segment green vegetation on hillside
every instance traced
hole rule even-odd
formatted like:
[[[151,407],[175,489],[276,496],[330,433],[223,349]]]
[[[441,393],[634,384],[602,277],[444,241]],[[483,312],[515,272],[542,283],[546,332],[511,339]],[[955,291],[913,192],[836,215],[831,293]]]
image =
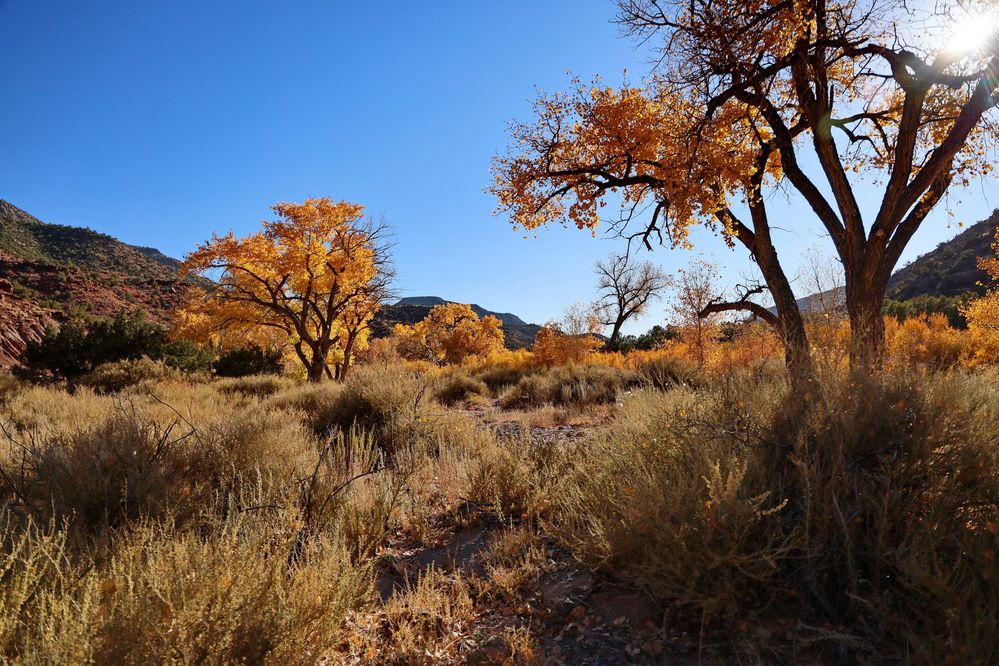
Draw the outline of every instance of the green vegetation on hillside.
[[[970,292],[981,294],[985,291],[983,284],[989,276],[978,266],[978,258],[990,255],[992,242],[999,224],[999,211],[994,211],[990,217],[971,226],[950,240],[940,243],[936,248],[896,271],[889,282],[888,298],[898,301],[903,301],[920,296],[954,297]]]
[[[0,252],[14,259],[79,269],[92,273],[115,273],[134,280],[160,279],[173,281],[178,275],[178,262],[154,250],[128,245],[110,236],[84,228],[44,223],[7,202],[0,200]]]

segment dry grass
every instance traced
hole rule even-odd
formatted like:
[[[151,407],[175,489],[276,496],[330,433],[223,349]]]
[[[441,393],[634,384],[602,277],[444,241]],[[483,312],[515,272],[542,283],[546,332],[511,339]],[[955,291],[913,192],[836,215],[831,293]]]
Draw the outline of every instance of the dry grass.
[[[568,365],[554,367],[542,373],[526,376],[501,396],[500,405],[507,409],[520,409],[547,405],[584,407],[615,402],[621,393],[639,383],[638,377],[630,371],[601,365]]]
[[[986,663],[998,657],[999,581],[993,574],[999,546],[999,377],[985,369],[860,382],[832,374],[806,392],[794,393],[772,372],[741,369],[713,379],[659,360],[656,368],[573,367],[537,372],[519,381],[539,384],[520,393],[532,409],[492,414],[542,427],[573,421],[590,429],[583,440],[520,436],[500,439],[466,411],[445,408],[433,396],[479,394],[482,385],[458,371],[440,378],[386,366],[361,368],[346,384],[310,386],[270,377],[194,382],[170,376],[121,388],[116,394],[0,383],[0,660],[18,663],[188,663],[210,660],[238,663],[457,663],[490,633],[488,659],[526,662],[544,656],[527,607],[555,552],[565,552],[615,584],[641,590],[729,639],[716,658],[750,661],[899,660],[920,663]],[[427,571],[383,603],[373,591],[374,573],[385,549],[430,547],[473,519],[469,511],[493,516],[489,545],[468,569]],[[488,613],[504,621],[482,625]]]
[[[598,439],[557,488],[550,528],[581,560],[652,590],[662,599],[693,609],[709,622],[732,623],[729,636],[743,636],[734,622],[790,622],[794,629],[784,645],[747,638],[737,648],[758,659],[787,658],[803,650],[901,658],[936,664],[951,656],[962,662],[985,662],[999,655],[999,642],[991,629],[999,619],[999,584],[989,571],[996,553],[999,498],[999,448],[994,437],[999,419],[999,393],[984,377],[957,374],[921,377],[919,383],[894,379],[885,384],[855,380],[831,381],[811,394],[787,396],[784,386],[729,382],[710,389],[635,394],[623,404],[618,425]]]
[[[9,520],[3,537],[7,546],[0,560],[4,586],[0,598],[0,655],[16,663],[255,663],[313,663],[335,646],[342,634],[340,627],[348,611],[370,603],[371,569],[352,562],[341,538],[331,535],[302,544],[289,524],[241,518],[222,522],[206,537],[147,524],[120,536],[110,561],[100,567],[74,563],[68,554],[63,532],[33,528],[12,531]]]

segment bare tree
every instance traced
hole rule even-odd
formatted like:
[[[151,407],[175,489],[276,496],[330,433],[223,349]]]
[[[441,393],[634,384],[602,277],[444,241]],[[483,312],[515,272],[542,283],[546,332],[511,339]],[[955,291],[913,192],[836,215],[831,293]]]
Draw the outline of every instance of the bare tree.
[[[802,300],[801,308],[803,316],[807,318],[818,316],[825,318],[838,318],[846,313],[844,274],[841,263],[833,257],[823,254],[816,248],[811,248],[803,254],[804,263],[801,269],[799,281],[807,295]]]
[[[722,303],[723,293],[718,287],[719,275],[714,264],[701,260],[695,260],[687,268],[678,270],[675,282],[676,292],[672,306],[681,328],[681,334],[694,350],[698,365],[704,366],[706,348],[709,341],[713,317],[722,312],[735,309],[728,307],[729,303]]]
[[[595,270],[598,277],[598,288],[600,295],[595,305],[595,310],[601,324],[612,328],[607,345],[608,349],[615,350],[619,347],[622,326],[629,320],[641,314],[645,311],[649,303],[659,298],[670,284],[670,277],[651,261],[632,262],[628,253],[610,256],[606,261],[598,261]]]

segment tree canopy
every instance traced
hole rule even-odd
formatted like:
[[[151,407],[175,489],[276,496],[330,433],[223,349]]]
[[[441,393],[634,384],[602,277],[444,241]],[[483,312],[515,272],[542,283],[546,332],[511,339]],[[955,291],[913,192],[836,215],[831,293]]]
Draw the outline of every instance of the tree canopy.
[[[809,344],[791,285],[772,238],[770,191],[792,190],[806,202],[827,233],[844,268],[846,299],[852,333],[851,356],[856,366],[876,365],[885,339],[880,309],[891,273],[910,239],[954,182],[963,185],[992,171],[985,154],[994,129],[999,65],[995,34],[981,43],[952,47],[945,38],[962,14],[987,10],[988,2],[939,2],[928,11],[894,0],[619,0],[618,20],[625,33],[655,45],[656,67],[644,82],[616,87],[576,80],[568,91],[539,96],[532,121],[513,124],[510,152],[495,158],[493,192],[515,226],[532,229],[554,222],[595,230],[607,201],[621,201],[624,210],[612,227],[631,240],[688,247],[691,227],[704,224],[749,251],[776,306],[777,315],[769,319],[785,341],[789,366],[810,369]],[[861,181],[877,189],[879,201],[870,209],[862,207],[856,189]],[[730,306],[754,310],[749,292],[761,291],[752,287]]]
[[[231,233],[214,237],[189,255],[183,265],[185,271],[207,274],[218,279],[196,290],[181,316],[180,332],[189,336],[219,339],[222,334],[243,334],[253,338],[265,331],[273,332],[292,349],[312,382],[327,376],[344,377],[355,352],[367,345],[368,324],[387,295],[392,274],[386,241],[387,227],[382,223],[365,218],[360,204],[321,198],[300,203],[280,203],[271,208],[279,219],[264,222],[260,231],[240,239]]]
[[[433,307],[424,319],[412,325],[397,324],[394,329],[394,335],[398,343],[400,353],[405,357],[415,360],[423,360],[442,365],[458,363],[470,356],[483,356],[502,349],[504,345],[504,335],[501,322],[497,317],[490,315],[480,318],[469,304],[445,303]]]

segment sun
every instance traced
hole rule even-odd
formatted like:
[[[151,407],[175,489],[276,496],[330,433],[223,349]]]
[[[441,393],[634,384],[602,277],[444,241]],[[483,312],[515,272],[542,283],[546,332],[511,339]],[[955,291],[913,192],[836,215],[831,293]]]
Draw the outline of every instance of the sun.
[[[996,15],[976,14],[969,14],[955,23],[947,39],[946,47],[949,52],[966,54],[975,52],[984,47],[995,34],[999,26]]]

